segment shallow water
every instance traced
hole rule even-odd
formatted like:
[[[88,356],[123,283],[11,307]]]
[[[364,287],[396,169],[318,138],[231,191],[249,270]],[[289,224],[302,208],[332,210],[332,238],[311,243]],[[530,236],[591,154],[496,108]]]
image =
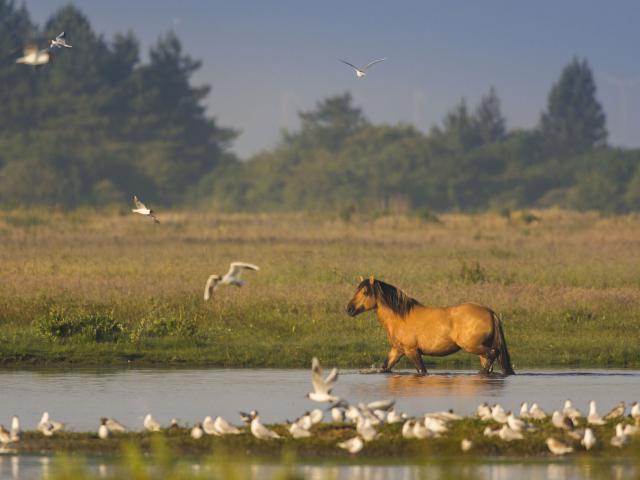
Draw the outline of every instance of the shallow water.
[[[302,464],[289,467],[260,463],[227,466],[226,473],[230,467],[236,478],[256,480],[268,480],[278,478],[286,470],[292,470],[303,478],[313,480],[394,480],[445,479],[504,480],[518,478],[526,478],[536,480],[620,479],[633,478],[638,474],[638,466],[627,462],[616,463],[605,460],[587,462],[551,461],[504,461],[496,460],[489,462],[480,461],[460,462],[452,458],[423,465],[390,465],[380,464],[328,465]],[[32,455],[18,456],[0,456],[0,479],[25,480],[45,479],[60,473],[60,465],[58,461],[49,457]],[[118,478],[123,467],[102,458],[89,458],[80,463],[76,460],[66,460],[68,466],[70,462],[82,466],[82,471],[95,478]],[[205,478],[212,477],[215,473],[217,478],[224,478],[220,467],[206,464],[186,462],[181,463],[181,472],[198,474]]]
[[[183,422],[194,423],[207,415],[221,415],[234,422],[239,421],[237,411],[258,409],[264,422],[277,422],[292,419],[317,405],[304,397],[310,388],[310,373],[306,370],[245,369],[93,370],[0,371],[0,383],[3,388],[0,397],[0,423],[8,423],[12,414],[19,414],[24,428],[33,428],[44,410],[49,411],[53,419],[65,422],[70,429],[81,431],[96,430],[100,416],[113,416],[132,429],[142,429],[142,416],[150,411],[160,422],[167,423],[173,416]],[[571,398],[578,407],[585,410],[590,399],[596,399],[600,412],[605,412],[621,400],[629,402],[640,398],[640,371],[628,370],[554,371],[523,372],[511,377],[486,376],[464,371],[436,371],[423,378],[409,373],[364,375],[351,371],[342,372],[333,393],[351,402],[362,402],[386,398],[396,398],[398,409],[412,415],[452,408],[460,414],[472,414],[480,402],[500,403],[507,409],[518,410],[521,401],[537,401],[548,411],[560,408],[565,398]]]

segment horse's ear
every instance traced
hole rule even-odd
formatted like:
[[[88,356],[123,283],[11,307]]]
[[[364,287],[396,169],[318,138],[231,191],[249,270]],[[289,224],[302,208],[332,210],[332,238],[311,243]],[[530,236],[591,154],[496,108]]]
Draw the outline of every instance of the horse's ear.
[[[370,285],[373,287],[374,283],[374,274],[371,274],[369,280]]]
[[[362,283],[364,280],[363,276],[359,276],[359,280],[358,278],[359,283]]]

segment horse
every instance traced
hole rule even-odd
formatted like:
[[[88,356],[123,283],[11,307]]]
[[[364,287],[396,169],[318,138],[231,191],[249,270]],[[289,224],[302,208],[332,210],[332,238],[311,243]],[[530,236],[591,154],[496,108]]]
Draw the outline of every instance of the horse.
[[[387,333],[390,349],[380,371],[388,373],[405,354],[411,361],[420,375],[427,374],[421,355],[446,356],[461,350],[480,356],[481,372],[488,373],[493,372],[493,363],[497,359],[505,376],[514,374],[504,334],[501,320],[492,309],[475,303],[465,303],[442,308],[433,308],[425,306],[396,287],[376,279],[372,276],[368,279],[361,279],[354,295],[347,305],[346,312],[352,317],[374,309],[378,319]]]

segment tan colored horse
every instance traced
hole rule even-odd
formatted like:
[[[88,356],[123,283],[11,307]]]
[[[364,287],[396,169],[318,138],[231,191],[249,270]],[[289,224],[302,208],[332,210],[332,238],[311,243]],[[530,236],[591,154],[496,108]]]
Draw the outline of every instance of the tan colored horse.
[[[491,372],[493,363],[497,358],[504,374],[514,374],[501,323],[495,312],[488,308],[474,303],[468,303],[442,308],[432,308],[424,306],[394,286],[375,279],[371,276],[369,280],[362,280],[346,308],[348,315],[353,316],[375,309],[378,319],[386,331],[391,348],[381,370],[388,373],[404,354],[411,360],[420,374],[427,373],[421,355],[445,356],[461,350],[478,355],[484,372]]]

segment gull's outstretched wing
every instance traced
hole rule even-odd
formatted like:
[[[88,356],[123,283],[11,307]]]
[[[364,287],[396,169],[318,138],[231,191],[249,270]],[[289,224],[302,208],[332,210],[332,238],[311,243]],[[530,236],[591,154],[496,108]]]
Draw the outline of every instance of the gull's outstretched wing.
[[[384,61],[387,59],[386,57],[384,58],[377,59],[367,64],[362,70],[363,71],[365,71],[370,67],[377,63],[379,63]]]
[[[353,68],[354,70],[359,71],[359,69],[357,67],[350,63],[344,60],[340,59],[337,59],[341,62]]]
[[[322,376],[322,369],[318,360],[316,357],[313,357],[312,362],[312,384],[313,388],[316,393],[329,393],[325,382]]]
[[[219,280],[219,276],[217,275],[211,275],[208,279],[205,286],[204,296],[204,300],[206,301],[210,299],[213,294],[216,285]]]
[[[237,277],[240,273],[242,269],[248,269],[256,271],[260,270],[258,266],[249,263],[241,262],[231,262],[229,270],[225,276]]]
[[[333,387],[334,383],[337,381],[338,377],[338,370],[337,368],[333,368],[329,374],[324,380],[325,385],[328,391],[330,391]]]
[[[62,32],[58,35],[56,36],[56,40],[66,39],[65,38],[65,33],[64,31]]]
[[[133,200],[134,198],[134,203],[137,209],[146,209],[146,206],[140,201],[136,195],[134,195]]]

